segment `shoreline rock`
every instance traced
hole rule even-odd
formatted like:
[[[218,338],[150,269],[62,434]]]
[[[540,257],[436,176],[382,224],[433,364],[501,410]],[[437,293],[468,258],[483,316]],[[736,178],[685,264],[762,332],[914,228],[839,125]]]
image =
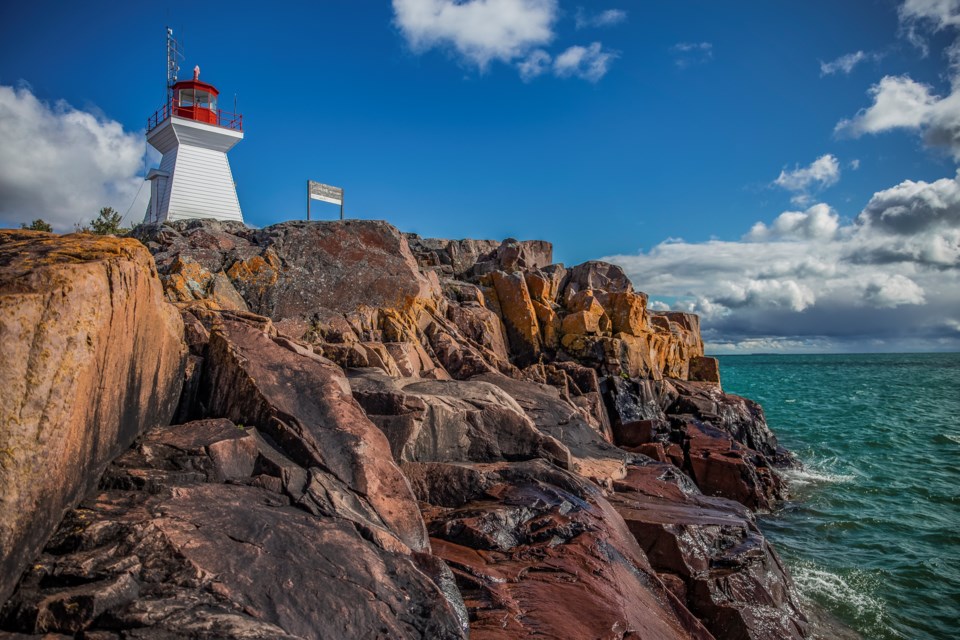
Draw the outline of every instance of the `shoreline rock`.
[[[552,263],[552,246],[544,241],[425,240],[376,221],[290,222],[256,230],[229,223],[193,221],[138,228],[160,308],[182,318],[181,385],[155,423],[133,427],[131,438],[118,438],[92,475],[81,506],[67,513],[0,613],[0,630],[21,633],[83,633],[85,637],[309,637],[502,638],[534,633],[563,638],[805,638],[810,629],[785,568],[757,528],[751,511],[768,509],[787,494],[776,469],[797,464],[773,437],[757,404],[723,393],[717,360],[705,356],[696,315],[653,311],[618,266],[595,261],[569,267]],[[130,353],[130,364],[150,358]],[[322,590],[332,580],[344,589]]]

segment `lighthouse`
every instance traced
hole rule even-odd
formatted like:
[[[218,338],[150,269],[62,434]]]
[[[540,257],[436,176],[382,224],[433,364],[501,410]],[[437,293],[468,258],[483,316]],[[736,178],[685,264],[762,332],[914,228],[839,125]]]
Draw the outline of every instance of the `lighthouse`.
[[[223,111],[218,104],[219,92],[213,85],[200,80],[200,68],[195,66],[192,80],[177,81],[179,48],[169,28],[167,34],[168,65],[167,100],[148,120],[146,131],[147,142],[162,154],[159,168],[152,169],[145,178],[151,182],[150,199],[144,221],[150,223],[198,218],[243,222],[242,215],[227,154],[244,137],[241,115]]]

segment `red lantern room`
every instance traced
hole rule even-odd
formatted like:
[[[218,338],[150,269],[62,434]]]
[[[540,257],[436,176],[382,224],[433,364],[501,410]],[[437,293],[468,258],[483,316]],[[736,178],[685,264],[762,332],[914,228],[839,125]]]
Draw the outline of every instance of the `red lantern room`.
[[[216,125],[220,124],[217,103],[218,91],[213,85],[199,81],[199,67],[195,67],[193,80],[179,81],[173,85],[173,115],[179,117]]]
[[[219,92],[213,85],[199,80],[200,70],[198,65],[194,70],[194,79],[175,82],[169,89],[171,96],[169,101],[148,119],[147,129],[148,133],[156,128],[171,116],[195,121],[238,131],[242,131],[242,115],[226,112],[218,108],[218,98]]]

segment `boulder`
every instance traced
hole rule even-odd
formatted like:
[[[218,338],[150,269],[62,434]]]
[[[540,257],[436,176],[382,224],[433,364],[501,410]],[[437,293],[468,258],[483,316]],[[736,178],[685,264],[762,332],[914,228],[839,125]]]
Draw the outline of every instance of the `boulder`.
[[[402,309],[416,300],[430,299],[441,295],[438,282],[422,274],[402,234],[384,221],[347,220],[328,222],[287,222],[265,228],[257,234],[257,242],[277,257],[277,277],[259,306],[250,305],[252,310],[277,320],[289,317],[309,318],[320,308],[347,314],[361,307]]]
[[[632,336],[641,336],[649,332],[646,311],[648,298],[645,294],[626,291],[612,292],[601,291],[597,296],[611,322],[611,329],[613,333],[625,333]]]
[[[561,297],[565,302],[581,291],[594,290],[609,292],[633,292],[633,286],[629,279],[619,266],[600,261],[589,261],[567,269],[562,290]]]
[[[350,372],[350,382],[354,395],[370,419],[382,429],[390,442],[395,460],[407,462],[474,461],[484,462],[545,458],[564,468],[570,467],[570,453],[557,440],[540,432],[511,397],[495,385],[481,381],[394,379],[373,370],[355,370]]]
[[[437,268],[449,277],[461,278],[467,275],[480,260],[490,260],[501,243],[493,240],[475,240],[471,239],[457,240],[422,238],[415,234],[406,233],[405,237],[411,250],[422,268]]]
[[[328,483],[360,505],[343,514],[375,534],[381,543],[397,549],[397,541],[415,551],[427,550],[427,542],[422,520],[407,483],[394,462],[385,436],[366,416],[351,395],[350,386],[340,368],[306,348],[271,334],[269,323],[266,329],[226,314],[211,334],[202,392],[209,412],[246,425],[253,425],[269,436],[301,467],[318,470]]]
[[[671,441],[679,443],[685,452],[684,469],[704,493],[735,500],[752,509],[768,510],[774,501],[786,498],[786,487],[779,475],[774,471],[765,457],[734,440],[729,434],[707,423],[679,418],[672,421]]]
[[[552,244],[546,241],[539,240],[529,241],[519,241],[511,238],[503,241],[497,249],[495,255],[498,268],[504,271],[509,272],[533,270],[550,265],[552,261]]]
[[[469,303],[460,305],[450,305],[447,310],[447,317],[463,335],[491,352],[497,358],[505,362],[509,362],[509,356],[503,324],[498,316],[491,310],[477,303]]]
[[[779,445],[776,435],[769,429],[762,407],[756,402],[736,395],[723,393],[718,384],[690,382],[675,380],[671,385],[677,394],[667,408],[668,413],[679,414],[689,414],[703,421],[708,422],[724,431],[737,442],[766,456],[777,466],[789,468],[797,465],[795,457]]]
[[[187,351],[183,339],[183,324],[176,309],[165,300],[151,254],[136,240],[78,234],[59,236],[37,232],[0,230],[0,336],[5,362],[0,372],[0,546],[0,601],[6,599],[25,566],[36,556],[65,513],[92,488],[109,461],[122,452],[143,431],[169,422],[177,407]]]
[[[807,621],[799,605],[792,582],[779,557],[760,532],[750,511],[737,502],[702,495],[690,481],[668,464],[649,464],[642,467],[632,465],[625,478],[615,483],[615,493],[607,499],[621,516],[662,579],[675,584],[683,602],[717,638],[747,638],[751,640],[799,639],[806,637]]]
[[[689,380],[695,382],[704,382],[720,384],[720,380],[719,361],[715,358],[696,356],[690,359],[688,377]]]
[[[511,274],[495,271],[489,275],[495,292],[499,312],[505,326],[511,352],[518,366],[525,366],[537,360],[541,350],[541,337],[535,311],[522,274],[515,273]]]
[[[452,568],[471,618],[471,639],[536,637],[608,639],[634,637],[655,640],[713,638],[661,582],[623,522],[595,485],[540,461],[527,462],[460,465],[437,463],[404,464],[404,468],[423,504],[435,552]]]
[[[386,551],[348,518],[318,512],[322,502],[339,496],[314,491],[315,477],[272,448],[253,428],[242,428],[226,420],[209,420],[150,432],[137,447],[120,458],[105,474],[106,486],[69,513],[40,558],[34,562],[0,617],[0,629],[27,634],[68,633],[71,637],[202,638],[288,639],[299,638],[466,638],[466,620],[460,595],[438,584],[454,580],[452,574],[426,556]],[[419,567],[427,566],[435,578]]]
[[[571,470],[600,484],[608,485],[612,480],[623,477],[627,463],[632,458],[630,454],[610,444],[605,438],[601,425],[591,425],[583,416],[578,407],[563,398],[556,387],[531,381],[513,379],[497,374],[485,374],[472,379],[494,385],[508,394],[531,420],[539,431],[556,439],[569,450],[572,462]]]

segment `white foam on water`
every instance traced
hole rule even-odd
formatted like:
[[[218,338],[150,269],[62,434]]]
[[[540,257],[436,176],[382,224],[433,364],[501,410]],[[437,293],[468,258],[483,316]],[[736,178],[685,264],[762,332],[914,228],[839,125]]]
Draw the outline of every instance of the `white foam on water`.
[[[955,443],[960,444],[960,435],[944,434],[943,434],[945,438]]]
[[[827,603],[831,610],[843,608],[851,612],[856,618],[867,626],[883,628],[884,602],[868,594],[870,577],[856,571],[845,577],[818,567],[810,563],[804,562],[791,569],[793,579],[802,597]]]
[[[808,465],[801,469],[789,469],[782,472],[790,484],[796,487],[800,487],[812,484],[831,483],[846,483],[851,482],[855,479],[855,475],[839,473],[830,467],[837,462],[835,458],[831,458],[820,462],[815,462]]]

